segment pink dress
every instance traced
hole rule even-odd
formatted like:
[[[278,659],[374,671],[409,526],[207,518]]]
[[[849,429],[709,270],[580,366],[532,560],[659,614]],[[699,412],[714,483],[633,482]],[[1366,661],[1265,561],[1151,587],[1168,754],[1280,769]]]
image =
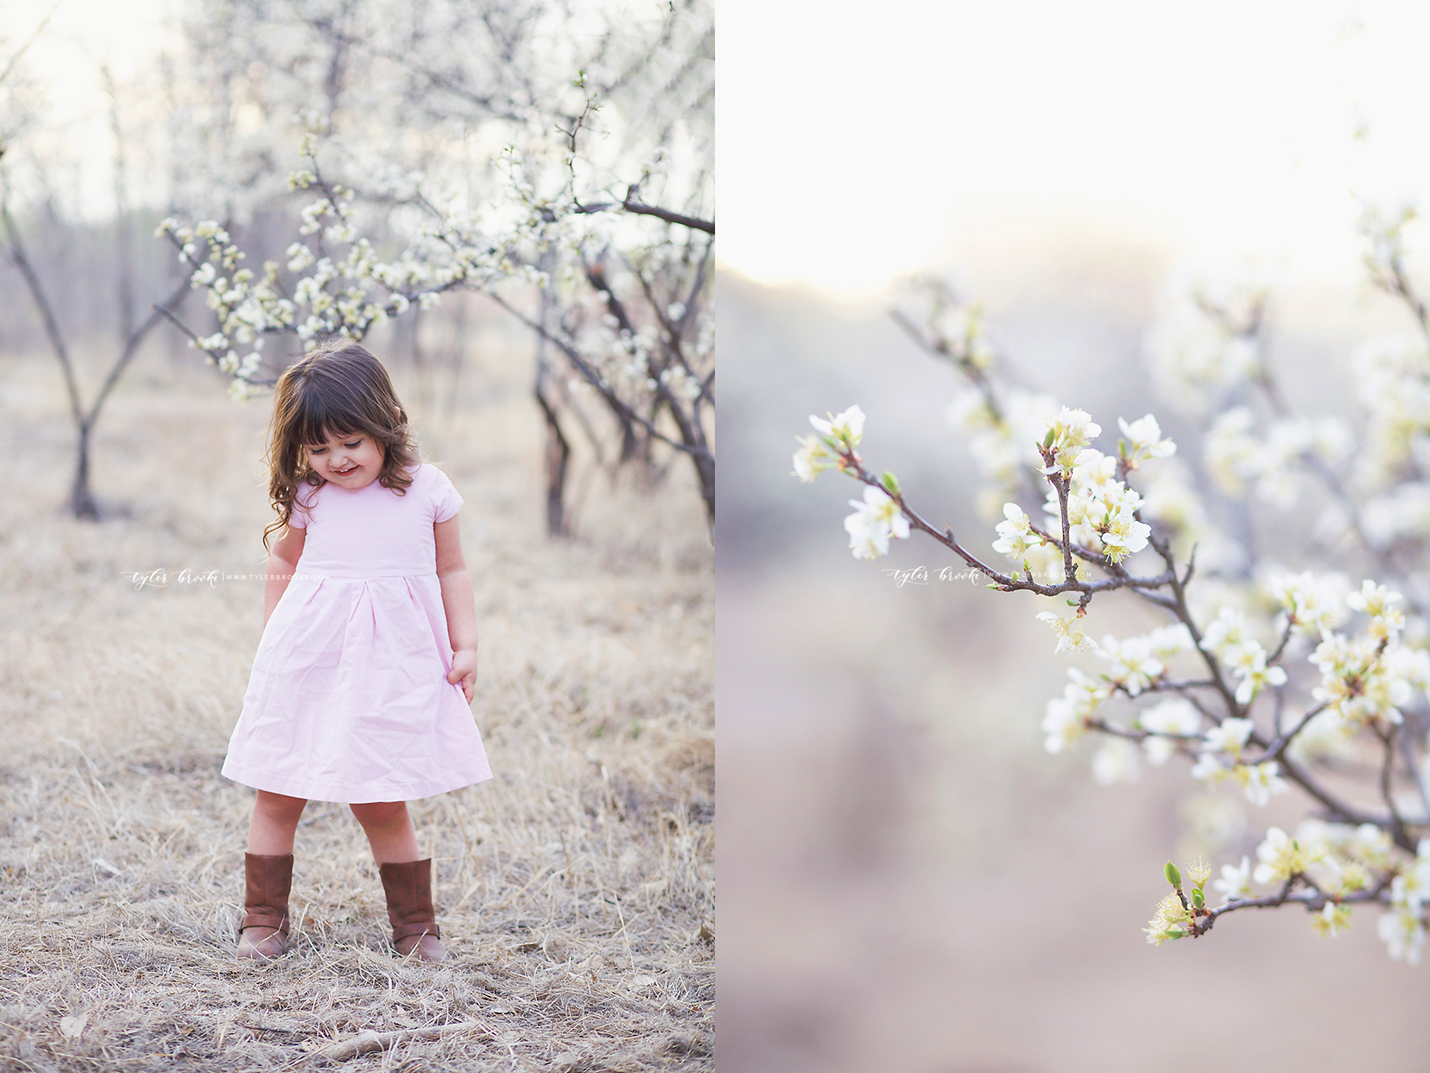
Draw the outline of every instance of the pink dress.
[[[422,464],[402,496],[374,482],[356,492],[328,483],[299,495],[310,504],[306,511],[295,504],[290,525],[308,530],[294,576],[266,624],[222,774],[247,786],[295,797],[345,803],[415,800],[491,778],[481,738],[460,685],[446,682],[452,655],[436,566],[433,524],[454,517],[463,501],[447,476],[433,465]]]

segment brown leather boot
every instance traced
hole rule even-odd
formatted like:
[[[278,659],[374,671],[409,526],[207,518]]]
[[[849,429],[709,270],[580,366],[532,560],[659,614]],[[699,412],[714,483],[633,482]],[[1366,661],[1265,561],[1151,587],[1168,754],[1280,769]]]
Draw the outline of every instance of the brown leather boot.
[[[246,882],[245,915],[239,929],[237,956],[256,959],[273,959],[287,953],[289,928],[288,903],[294,859],[293,855],[259,855],[245,853]]]
[[[415,954],[418,960],[437,963],[445,958],[445,952],[440,941],[440,932],[436,923],[431,894],[431,858],[418,861],[381,864],[379,870],[386,897],[389,918],[393,928],[393,943],[398,953],[404,957]]]

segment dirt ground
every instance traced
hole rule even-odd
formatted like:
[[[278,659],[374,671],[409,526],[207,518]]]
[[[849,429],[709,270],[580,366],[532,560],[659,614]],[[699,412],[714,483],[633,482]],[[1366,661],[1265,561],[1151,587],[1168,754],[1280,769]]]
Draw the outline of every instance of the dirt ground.
[[[268,519],[259,460],[267,403],[233,404],[207,370],[148,358],[115,396],[98,430],[93,483],[108,516],[94,525],[61,516],[73,451],[57,371],[41,359],[0,361],[0,429],[12,477],[0,507],[0,718],[8,746],[1,757],[0,1067],[19,1070],[430,1070],[615,1071],[713,1069],[714,925],[713,555],[698,498],[678,467],[653,494],[599,473],[581,481],[575,538],[546,539],[538,474],[541,428],[521,386],[526,374],[475,369],[458,406],[418,406],[424,394],[399,377],[427,459],[442,464],[467,502],[459,518],[475,589],[483,661],[474,708],[496,777],[414,806],[421,850],[434,856],[434,889],[449,960],[435,967],[398,961],[388,943],[381,889],[362,832],[344,806],[311,802],[297,836],[294,889],[296,951],[270,966],[241,963],[232,954],[242,895],[242,855],[252,792],[218,774],[261,629],[262,588],[260,531]],[[364,1032],[399,1033],[386,1048],[342,1060],[331,1048]],[[134,575],[158,570],[165,582],[136,586]],[[455,1026],[435,1039],[411,1030]]]

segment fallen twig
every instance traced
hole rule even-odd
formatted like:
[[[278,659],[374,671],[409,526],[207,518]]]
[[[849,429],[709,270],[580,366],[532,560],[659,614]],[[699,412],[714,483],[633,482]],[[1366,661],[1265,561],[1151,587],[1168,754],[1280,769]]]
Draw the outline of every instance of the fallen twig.
[[[492,1035],[490,1030],[482,1021],[467,1021],[452,1024],[413,1029],[398,1030],[382,1033],[366,1030],[351,1038],[331,1045],[318,1052],[318,1056],[333,1061],[344,1061],[366,1054],[389,1049],[396,1044],[412,1040],[430,1041],[467,1031],[480,1030]]]

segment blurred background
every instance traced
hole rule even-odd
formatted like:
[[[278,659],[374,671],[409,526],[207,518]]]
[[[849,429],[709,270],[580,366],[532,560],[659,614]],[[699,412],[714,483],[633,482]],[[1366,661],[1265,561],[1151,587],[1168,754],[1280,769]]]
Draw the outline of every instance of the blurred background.
[[[909,4],[873,16],[843,6],[811,19],[800,5],[731,3],[721,7],[722,274],[718,285],[724,393],[718,533],[722,945],[720,1055],[727,1071],[980,1071],[1321,1068],[1373,1059],[1387,1070],[1421,1070],[1429,1038],[1427,972],[1388,959],[1368,909],[1337,939],[1317,939],[1299,909],[1229,915],[1206,939],[1149,947],[1141,931],[1165,889],[1161,862],[1205,851],[1206,794],[1174,764],[1113,788],[1093,785],[1088,747],[1049,757],[1038,724],[1067,677],[1033,598],[935,578],[953,559],[929,540],[896,541],[888,559],[854,561],[841,524],[860,488],[833,472],[802,486],[789,459],[809,420],[859,403],[868,416],[861,452],[873,470],[893,469],[912,503],[978,554],[992,556],[993,521],[973,506],[982,481],[964,435],[944,419],[959,380],[915,346],[888,315],[908,274],[937,270],[979,303],[1017,382],[1089,411],[1107,434],[1150,411],[1190,451],[1202,429],[1167,405],[1149,368],[1147,337],[1173,282],[1191,272],[1257,272],[1274,283],[1268,356],[1296,410],[1350,415],[1356,386],[1349,355],[1364,338],[1414,326],[1405,312],[1366,286],[1356,225],[1364,199],[1390,204],[1430,182],[1416,55],[1430,32],[1423,14],[1398,4],[1019,5]],[[1268,825],[1292,826],[1304,812],[1292,792],[1261,811],[1226,792],[1214,871],[1253,850]],[[1158,622],[1130,601],[1100,601],[1100,629],[1120,635]],[[889,568],[928,567],[929,584],[897,586]]]

